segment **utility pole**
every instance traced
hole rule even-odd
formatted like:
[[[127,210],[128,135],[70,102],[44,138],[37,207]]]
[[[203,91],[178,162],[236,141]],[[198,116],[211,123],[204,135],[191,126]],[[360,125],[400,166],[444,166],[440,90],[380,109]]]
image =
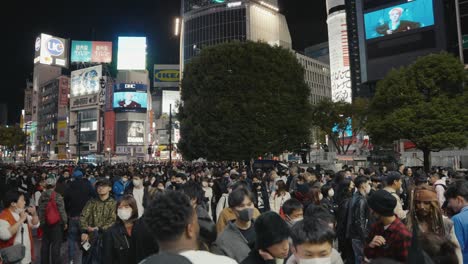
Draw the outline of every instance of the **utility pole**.
[[[169,161],[171,165],[172,163],[172,104],[170,104],[169,122]]]
[[[78,164],[80,163],[81,157],[81,112],[78,112],[78,134],[77,145],[78,151],[77,149],[78,157]]]
[[[28,140],[29,141],[27,132],[28,130],[28,128],[29,124],[25,124],[24,126],[25,132],[25,144],[24,159],[24,164],[26,164],[27,158]]]

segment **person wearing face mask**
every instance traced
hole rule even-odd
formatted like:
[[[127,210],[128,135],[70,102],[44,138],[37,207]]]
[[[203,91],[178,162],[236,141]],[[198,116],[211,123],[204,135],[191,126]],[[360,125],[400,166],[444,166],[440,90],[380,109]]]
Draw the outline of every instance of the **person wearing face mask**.
[[[288,264],[344,264],[339,254],[333,247],[333,241],[335,237],[335,233],[331,227],[329,227],[327,223],[317,218],[311,218],[300,221],[292,227],[291,232],[292,246],[291,250],[293,254],[286,262]]]
[[[254,225],[256,236],[256,240],[255,249],[250,252],[247,258],[242,261],[241,264],[272,264],[283,263],[288,256],[289,252],[289,243],[290,229],[286,222],[281,217],[281,216],[274,212],[268,212],[263,214],[256,220]]]
[[[126,174],[125,174],[119,179],[121,180],[116,181],[113,186],[112,191],[114,195],[114,199],[117,201],[124,195],[126,190],[130,185],[129,176]]]
[[[354,255],[354,263],[362,263],[364,258],[363,257],[363,248],[367,239],[369,224],[369,208],[367,202],[367,198],[371,190],[371,184],[369,178],[366,176],[358,176],[354,181],[355,187],[357,188],[357,192],[354,193],[349,205],[348,210],[346,230],[346,238],[351,240],[351,244],[353,249]],[[348,260],[352,261],[351,259]]]
[[[262,179],[257,176],[253,176],[252,192],[254,196],[254,202],[255,206],[261,213],[265,212],[270,211],[270,207],[269,196],[267,188],[265,183],[260,180]]]
[[[406,219],[407,211],[403,209],[401,197],[396,193],[401,191],[402,185],[402,181],[401,174],[398,172],[392,171],[387,174],[386,178],[387,186],[383,189],[393,195],[397,201],[397,203],[395,207],[394,212],[398,217],[401,221],[402,220]]]
[[[328,210],[331,214],[335,215],[335,213],[337,209],[338,206],[336,204],[334,200],[334,190],[331,185],[327,184],[321,187],[321,191],[323,198],[321,201],[321,205]]]
[[[23,194],[15,190],[11,190],[6,193],[4,197],[4,204],[6,207],[0,214],[0,250],[18,244],[23,244],[25,248],[24,258],[18,263],[25,264],[32,263],[34,259],[34,245],[32,235],[32,228],[37,228],[39,225],[39,219],[34,206],[26,208],[25,210],[26,202]]]
[[[147,258],[141,263],[181,263],[171,260],[161,261],[160,258],[163,254],[176,254],[186,258],[190,261],[182,263],[204,264],[212,263],[219,264],[236,264],[234,260],[227,257],[213,254],[207,251],[198,250],[198,245],[200,230],[197,213],[195,208],[189,197],[180,192],[168,191],[155,197],[144,216],[144,220],[147,225],[150,234],[155,237],[160,248],[161,253]]]
[[[303,204],[296,199],[292,198],[283,203],[282,210],[284,214],[284,218],[289,227],[292,227],[294,224],[303,219]]]
[[[238,262],[240,262],[246,258],[251,250],[254,248],[256,235],[253,223],[253,215],[254,209],[253,196],[251,192],[244,188],[239,188],[232,191],[229,195],[229,206],[235,214],[236,219],[228,223],[228,224],[224,230],[218,237],[215,242],[212,250],[215,254],[224,255],[234,259]]]
[[[130,195],[124,195],[121,200],[118,201],[116,210],[117,218],[116,223],[105,232],[103,238],[103,264],[135,264],[137,263],[146,257],[158,251],[157,244],[148,233],[145,225],[143,221],[138,219],[138,208],[136,200]]]
[[[144,211],[148,204],[149,195],[148,191],[148,187],[145,187],[143,183],[143,177],[139,174],[137,174],[133,176],[132,180],[132,184],[126,189],[125,194],[127,194],[131,195],[135,198],[138,208],[138,217],[140,217],[143,215]]]
[[[212,202],[213,196],[212,183],[209,179],[208,177],[204,177],[201,182],[203,191],[204,191],[204,196],[207,200],[208,215],[209,214],[212,218]],[[211,187],[210,185],[211,183]]]
[[[445,193],[445,197],[447,201],[448,208],[456,214],[452,218],[454,226],[455,233],[461,248],[463,256],[464,262],[465,264],[468,260],[468,182],[465,180],[458,180],[453,183],[449,185]]]

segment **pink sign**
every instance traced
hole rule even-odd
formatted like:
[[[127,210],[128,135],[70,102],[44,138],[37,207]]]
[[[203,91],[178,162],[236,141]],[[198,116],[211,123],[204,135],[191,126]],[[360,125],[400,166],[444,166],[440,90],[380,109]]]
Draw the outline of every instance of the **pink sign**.
[[[92,44],[92,57],[91,61],[97,63],[111,63],[112,61],[112,42],[93,41]]]

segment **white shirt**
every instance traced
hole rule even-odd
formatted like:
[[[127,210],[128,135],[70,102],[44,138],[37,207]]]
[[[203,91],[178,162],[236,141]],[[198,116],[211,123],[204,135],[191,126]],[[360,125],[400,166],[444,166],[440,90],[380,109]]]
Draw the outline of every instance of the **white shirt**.
[[[23,244],[25,247],[25,256],[21,262],[21,264],[27,264],[32,262],[31,249],[31,242],[30,240],[28,224],[24,223],[22,224],[24,230],[23,235]],[[12,235],[8,229],[10,225],[6,220],[0,220],[0,239],[6,241],[10,239]],[[21,228],[19,228],[14,241],[14,245],[21,244],[21,234],[22,236]],[[15,220],[19,222],[20,216],[16,212],[11,212]],[[27,218],[28,223],[32,226],[32,217],[28,215]],[[39,223],[35,226],[32,227],[36,228],[39,227]],[[9,210],[8,208],[4,210]]]
[[[237,264],[237,262],[229,257],[217,255],[214,254],[206,251],[201,251],[189,250],[191,251],[187,251],[179,253],[181,255],[187,258],[194,264],[206,264],[210,263],[221,264]]]
[[[133,196],[136,201],[138,209],[138,212],[139,218],[143,215],[144,211],[143,202],[144,192],[144,188],[139,189],[135,188],[133,190]]]
[[[203,189],[205,193],[205,198],[209,199],[208,200],[208,212],[210,216],[211,217],[212,217],[211,200],[212,202],[213,192],[211,187],[203,187]]]

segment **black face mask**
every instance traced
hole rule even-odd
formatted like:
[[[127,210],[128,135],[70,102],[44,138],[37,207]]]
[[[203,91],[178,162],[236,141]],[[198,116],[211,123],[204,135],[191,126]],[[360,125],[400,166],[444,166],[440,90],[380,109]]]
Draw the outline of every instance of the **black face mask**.
[[[253,183],[252,185],[254,190],[258,190],[256,189],[262,185],[259,183]]]

